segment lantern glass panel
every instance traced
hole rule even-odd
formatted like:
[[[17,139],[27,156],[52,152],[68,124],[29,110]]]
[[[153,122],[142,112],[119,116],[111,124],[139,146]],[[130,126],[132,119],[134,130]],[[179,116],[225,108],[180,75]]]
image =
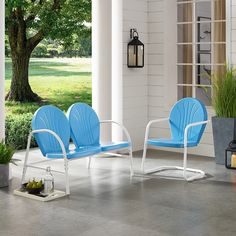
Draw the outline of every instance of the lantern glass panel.
[[[143,66],[143,61],[144,49],[143,45],[139,45],[138,48],[138,61],[137,66]]]
[[[129,66],[136,66],[136,55],[137,51],[136,49],[136,45],[129,45],[128,50],[128,60]]]

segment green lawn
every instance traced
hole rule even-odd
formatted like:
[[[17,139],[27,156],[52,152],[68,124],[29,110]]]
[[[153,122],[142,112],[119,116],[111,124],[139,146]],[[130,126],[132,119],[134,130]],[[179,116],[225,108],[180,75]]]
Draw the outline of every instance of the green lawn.
[[[11,114],[34,113],[37,108],[45,104],[52,104],[57,106],[66,111],[70,105],[76,102],[83,102],[91,104],[91,59],[71,59],[68,58],[64,59],[31,59],[30,66],[29,74],[30,84],[34,92],[35,92],[41,97],[43,102],[41,104],[35,103],[24,103],[6,102],[6,106],[7,114]],[[6,59],[6,94],[9,90],[12,70],[11,69],[11,63],[10,59]]]

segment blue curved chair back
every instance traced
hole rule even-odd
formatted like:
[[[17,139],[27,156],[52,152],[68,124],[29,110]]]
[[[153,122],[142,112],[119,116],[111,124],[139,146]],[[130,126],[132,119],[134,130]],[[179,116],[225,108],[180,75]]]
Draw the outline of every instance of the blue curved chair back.
[[[192,98],[184,98],[177,102],[172,109],[170,115],[170,124],[172,139],[177,140],[183,141],[184,139],[184,130],[187,125],[191,123],[203,121],[207,120],[207,112],[205,107],[200,100]],[[193,142],[199,143],[203,133],[206,126],[206,124],[202,125],[201,125],[190,128],[188,132],[188,140],[195,141]]]
[[[67,113],[67,116],[70,124],[71,130],[71,136],[73,140],[73,141],[77,148],[85,146],[96,146],[100,145],[100,124],[99,119],[96,113],[89,105],[82,103],[74,103],[69,109]]]
[[[33,117],[32,124],[32,130],[44,129],[48,129],[54,131],[61,139],[65,146],[66,151],[70,150],[69,149],[70,132],[70,128],[68,120],[65,115],[60,109],[56,107],[51,105],[47,105],[40,108],[36,111]],[[39,147],[41,151],[44,156],[49,153],[61,153],[62,151],[60,146],[57,140],[56,139],[52,134],[48,133],[39,133],[34,135],[34,136]]]

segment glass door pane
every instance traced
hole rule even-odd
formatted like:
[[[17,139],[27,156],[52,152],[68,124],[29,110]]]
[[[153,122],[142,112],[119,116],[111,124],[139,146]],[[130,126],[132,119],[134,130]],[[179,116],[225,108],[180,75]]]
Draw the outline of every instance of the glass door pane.
[[[178,31],[177,31],[178,36],[177,41],[178,39],[178,43],[191,43],[193,42],[192,35],[192,23],[188,24],[179,24],[177,28]]]
[[[178,45],[178,63],[191,63],[193,62],[192,58],[193,60],[193,49],[192,44],[188,44],[190,45]]]
[[[193,68],[192,65],[179,65],[178,68],[178,84],[191,84],[193,83],[192,76],[193,75],[192,68]]]
[[[180,3],[179,5],[178,3],[177,10],[177,18],[178,22],[192,22],[192,12],[193,4],[191,3]]]
[[[209,21],[213,20],[211,18],[212,14],[211,9],[211,2],[213,1],[198,1],[200,2],[196,2],[196,6],[195,9],[196,9],[195,13],[196,19],[194,20],[199,21],[199,18],[201,18],[201,21]]]
[[[192,97],[192,86],[178,86],[178,100],[179,100],[186,97]]]
[[[214,20],[226,20],[226,1],[224,0],[215,0],[213,4],[214,4]]]
[[[211,99],[212,101],[211,96],[212,98],[211,93],[211,87],[203,86],[198,86],[200,87],[196,87],[196,98],[202,101],[206,106],[210,106],[211,104]]]

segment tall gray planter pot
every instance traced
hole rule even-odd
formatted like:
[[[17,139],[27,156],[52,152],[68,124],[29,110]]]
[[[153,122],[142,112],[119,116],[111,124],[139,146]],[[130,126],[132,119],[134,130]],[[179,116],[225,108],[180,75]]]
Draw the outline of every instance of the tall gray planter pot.
[[[228,146],[229,142],[233,140],[234,132],[234,118],[226,118],[216,117],[212,117],[212,118],[213,138],[214,142],[215,160],[217,164],[222,164],[222,166],[225,162],[225,150]]]
[[[9,164],[0,164],[0,187],[7,187],[9,184]]]

